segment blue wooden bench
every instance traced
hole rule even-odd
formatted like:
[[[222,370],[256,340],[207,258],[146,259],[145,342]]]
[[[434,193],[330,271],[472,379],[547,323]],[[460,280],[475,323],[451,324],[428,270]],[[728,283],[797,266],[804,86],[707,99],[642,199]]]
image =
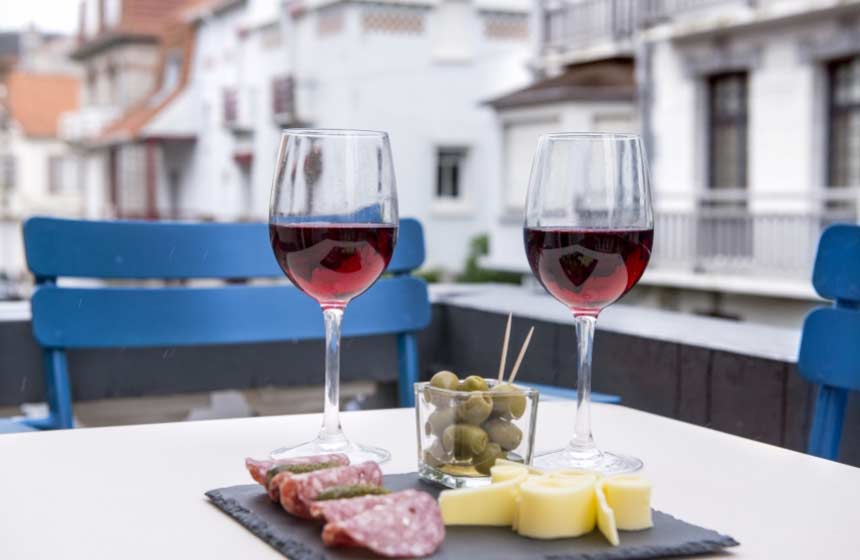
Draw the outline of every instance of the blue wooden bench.
[[[73,428],[72,392],[66,354],[67,349],[163,346],[288,341],[324,338],[322,313],[315,302],[291,286],[238,284],[212,287],[117,287],[65,287],[58,278],[93,278],[107,280],[141,280],[285,278],[272,255],[267,224],[202,224],[163,222],[96,222],[32,217],[23,226],[27,263],[38,284],[31,300],[33,333],[42,348],[49,417],[18,420],[25,428]],[[387,271],[388,275],[348,306],[343,325],[344,337],[389,334],[397,335],[400,405],[413,405],[412,385],[418,378],[417,332],[430,322],[430,306],[426,284],[409,274],[423,263],[425,254],[422,226],[416,220],[404,219],[401,223],[396,249]],[[323,358],[320,354],[319,382],[323,380]]]
[[[798,360],[798,371],[803,378],[816,385],[818,389],[808,443],[808,453],[833,460],[838,457],[848,391],[860,391],[860,225],[835,225],[826,229],[821,236],[813,272],[813,286],[820,296],[834,302],[831,308],[817,308],[808,314],[804,322]]]

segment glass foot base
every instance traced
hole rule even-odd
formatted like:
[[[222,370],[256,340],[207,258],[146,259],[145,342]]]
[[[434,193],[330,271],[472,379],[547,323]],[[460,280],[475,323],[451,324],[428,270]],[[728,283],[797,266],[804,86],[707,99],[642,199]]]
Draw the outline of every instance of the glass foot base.
[[[630,456],[616,454],[608,452],[600,452],[586,456],[574,452],[573,448],[565,448],[535,456],[532,462],[533,466],[539,469],[550,471],[564,469],[572,469],[596,471],[606,475],[627,473],[639,470],[643,467],[643,463],[640,459]]]
[[[390,459],[390,454],[386,449],[362,445],[352,442],[345,437],[327,439],[321,438],[292,447],[285,447],[274,450],[270,454],[270,458],[274,460],[335,453],[342,453],[348,455],[351,465],[367,461],[374,461],[378,463],[383,463]]]

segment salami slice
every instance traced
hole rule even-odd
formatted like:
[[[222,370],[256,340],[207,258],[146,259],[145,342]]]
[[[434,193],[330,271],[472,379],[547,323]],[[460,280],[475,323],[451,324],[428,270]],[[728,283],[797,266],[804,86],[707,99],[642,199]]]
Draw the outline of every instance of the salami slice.
[[[342,521],[359,514],[378,505],[384,504],[388,503],[395,494],[389,494],[387,495],[371,495],[359,497],[325,501],[314,501],[309,507],[311,516],[316,519],[321,519],[327,522],[335,522]]]
[[[440,546],[444,539],[445,531],[438,505],[435,499],[426,493],[414,490],[404,491],[380,497],[381,501],[354,515],[331,521],[325,526],[322,535],[324,543],[328,546],[356,546],[366,548],[379,555],[387,557],[418,557],[430,555]],[[350,513],[346,508],[336,507],[334,511],[327,511],[334,517]]]
[[[383,477],[379,465],[371,460],[357,465],[350,465],[290,476],[282,481],[280,487],[280,503],[287,512],[302,518],[311,518],[309,507],[311,503],[318,494],[324,490],[336,486],[342,486],[362,484],[381,486]]]
[[[349,457],[343,454],[325,454],[321,455],[309,456],[278,460],[258,460],[251,458],[246,458],[245,465],[254,480],[265,487],[274,501],[278,501],[280,483],[287,477],[293,474],[288,472],[280,473],[274,476],[269,476],[269,471],[274,467],[286,465],[301,465],[330,464],[341,466],[349,464]]]

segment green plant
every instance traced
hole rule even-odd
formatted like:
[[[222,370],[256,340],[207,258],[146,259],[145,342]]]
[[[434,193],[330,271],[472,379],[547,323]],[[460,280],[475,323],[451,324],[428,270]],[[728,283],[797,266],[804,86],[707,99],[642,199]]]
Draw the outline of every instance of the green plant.
[[[430,268],[426,269],[422,269],[415,272],[414,275],[415,276],[422,279],[431,284],[435,283],[439,283],[442,279],[444,272],[441,268]]]
[[[521,280],[521,275],[517,273],[482,268],[479,264],[480,257],[488,254],[489,250],[489,239],[486,233],[473,237],[470,243],[470,249],[469,254],[466,260],[463,273],[459,276],[458,281],[464,283],[499,283],[520,284]]]

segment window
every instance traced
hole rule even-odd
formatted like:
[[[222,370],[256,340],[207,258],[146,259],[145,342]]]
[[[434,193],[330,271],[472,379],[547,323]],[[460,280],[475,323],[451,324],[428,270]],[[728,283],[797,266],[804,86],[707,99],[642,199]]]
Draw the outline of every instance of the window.
[[[464,162],[466,155],[466,150],[462,148],[439,148],[437,152],[436,199],[453,200],[460,200],[463,195],[461,181]]]
[[[59,156],[49,156],[48,161],[48,192],[52,194],[58,194],[63,192],[63,158]]]
[[[15,187],[16,171],[16,161],[14,156],[10,155],[2,155],[0,158],[0,190],[10,190]]]
[[[829,65],[829,149],[828,182],[831,186],[860,186],[860,55],[851,58],[834,62]]]
[[[272,110],[275,115],[292,115],[294,112],[294,83],[292,77],[286,76],[273,79],[272,86]]]
[[[708,83],[709,100],[708,127],[709,164],[708,169],[708,186],[713,189],[730,188],[745,188],[747,183],[747,73],[732,73],[712,76]]]
[[[223,117],[225,124],[235,124],[238,119],[238,91],[234,88],[226,88],[223,93]]]
[[[77,189],[78,183],[78,171],[77,162],[74,158],[54,155],[48,157],[47,163],[48,167],[48,179],[47,186],[49,194],[68,194],[73,192]]]

